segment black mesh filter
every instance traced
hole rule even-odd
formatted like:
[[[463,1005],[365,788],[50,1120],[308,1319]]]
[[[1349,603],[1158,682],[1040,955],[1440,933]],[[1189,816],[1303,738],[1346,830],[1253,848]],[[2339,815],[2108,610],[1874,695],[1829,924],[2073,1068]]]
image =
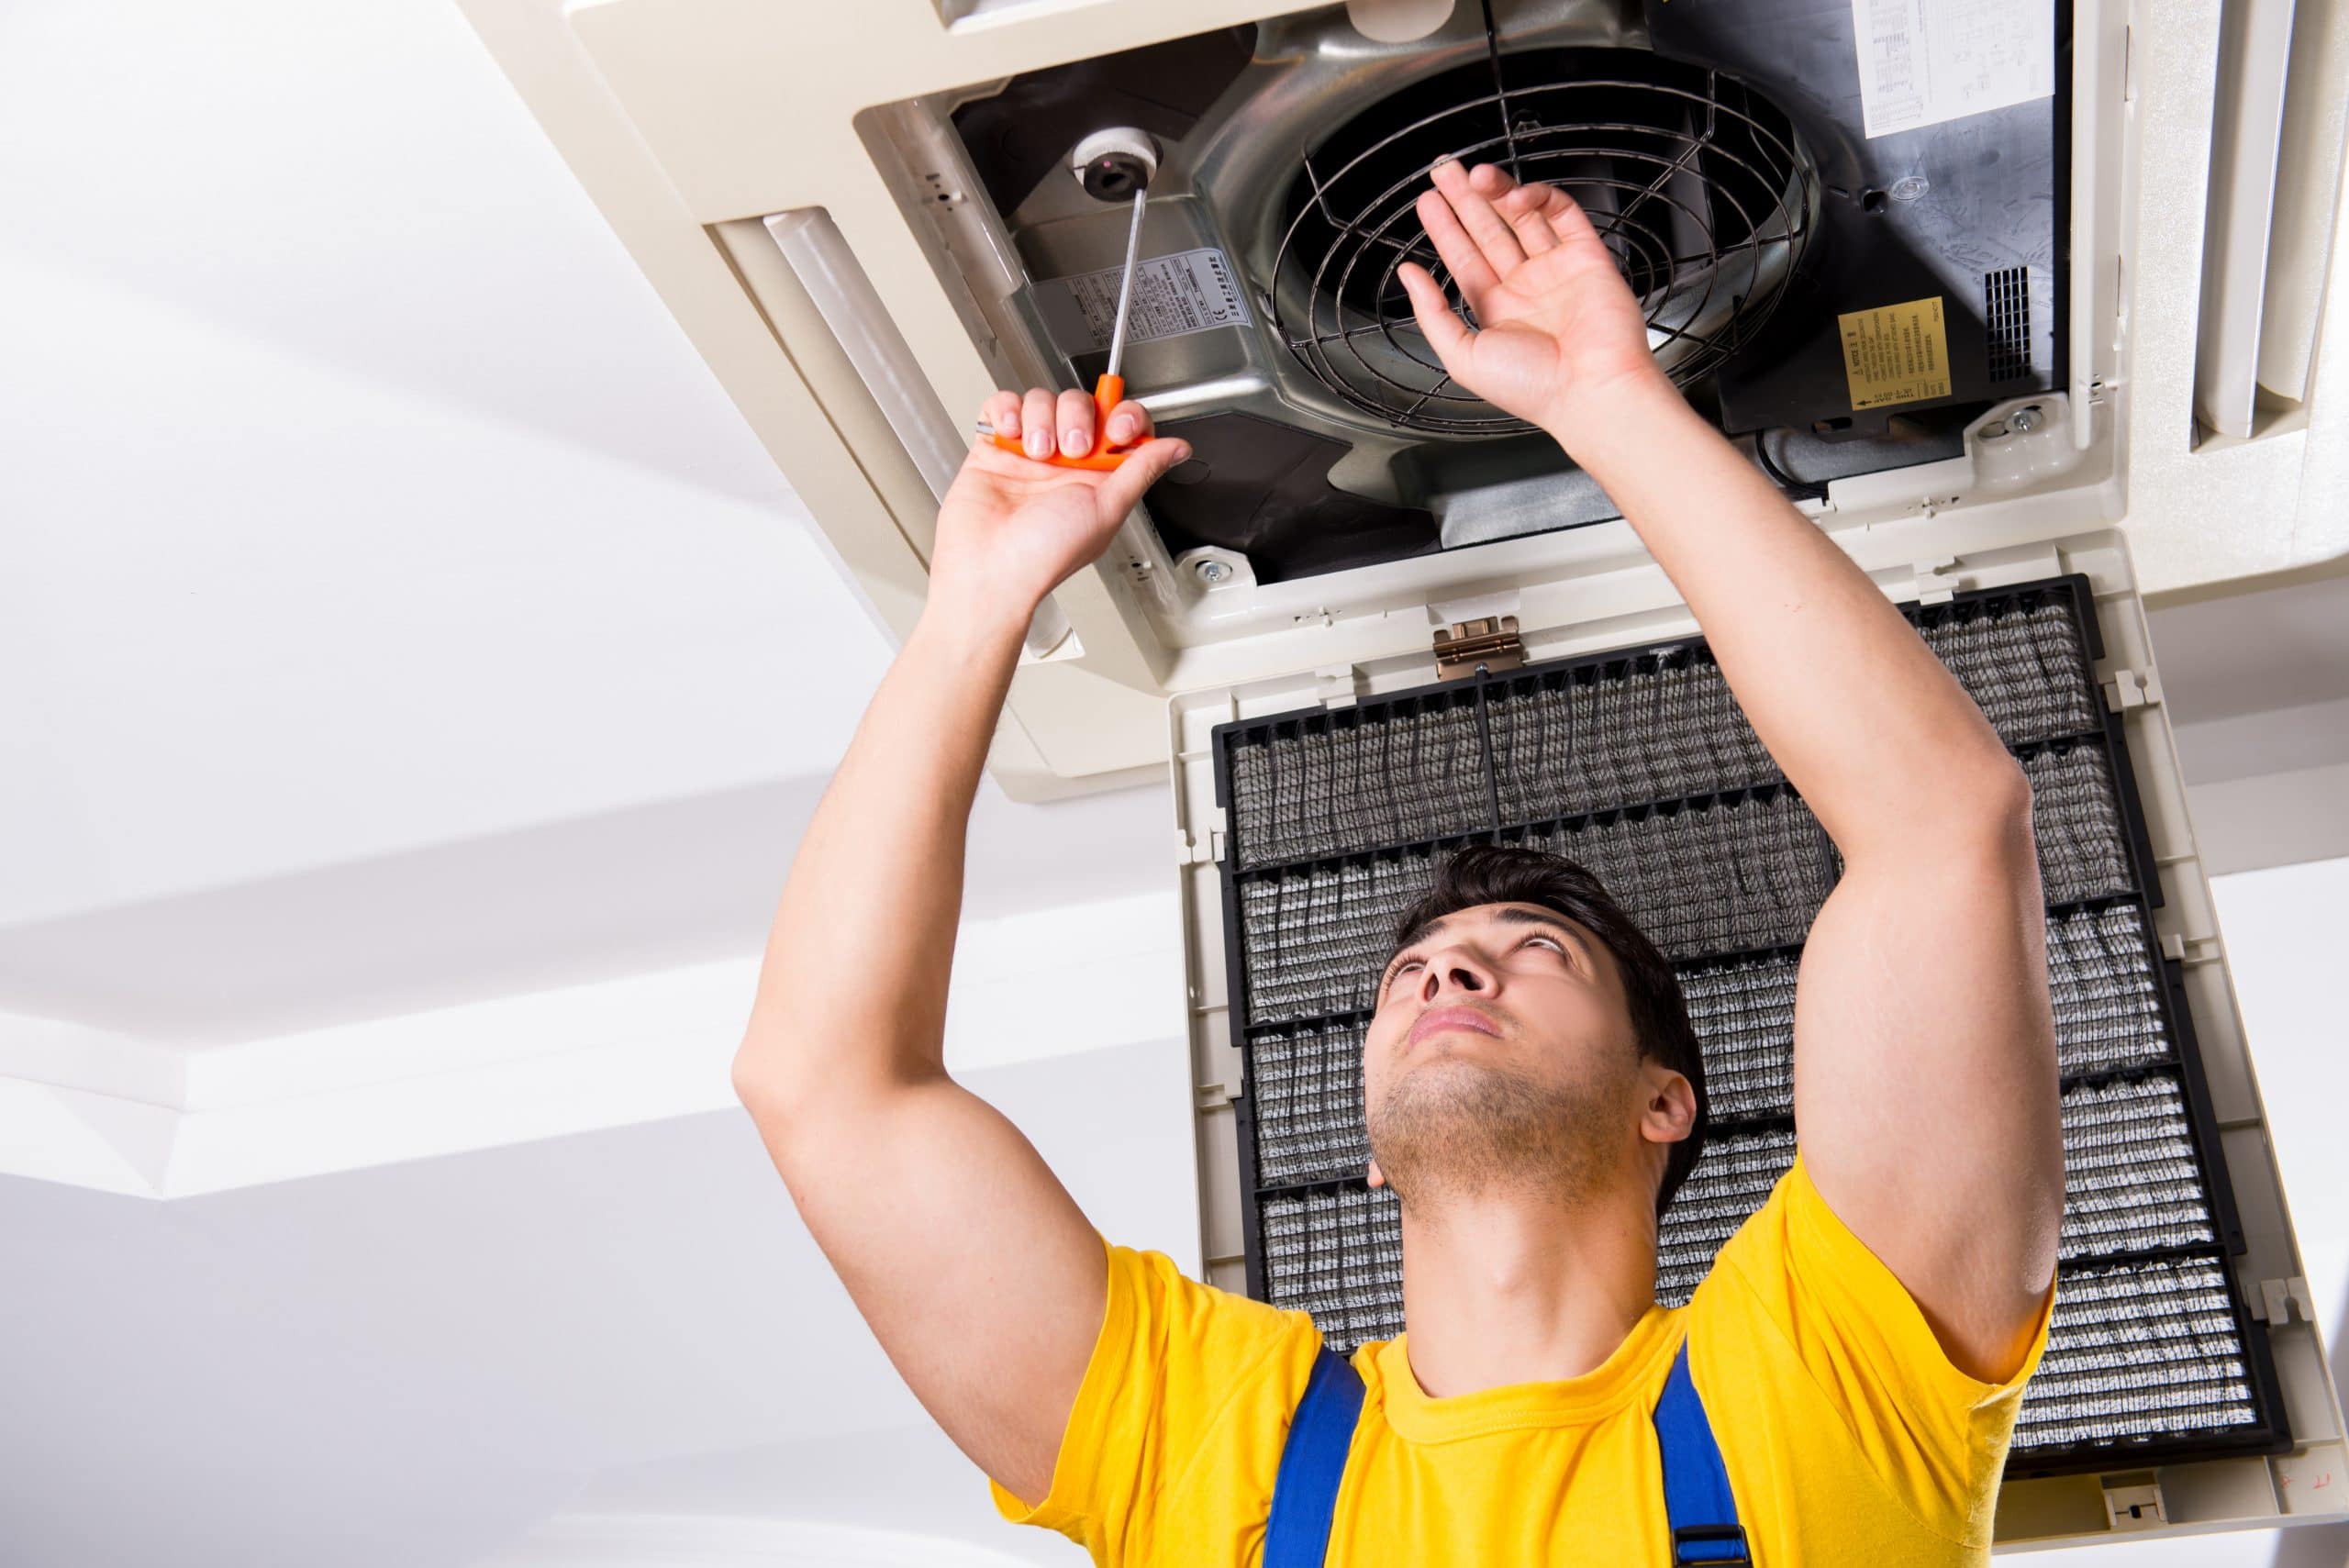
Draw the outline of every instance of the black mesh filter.
[[[2212,1245],[2217,1238],[2180,1084],[2173,1073],[2135,1081],[2081,1084],[2066,1092],[2063,1105],[2067,1196],[2059,1252],[2065,1262]]]
[[[1666,956],[1674,958],[1769,947],[1799,941],[1833,884],[1835,870],[1831,845],[1808,807],[1789,793],[1780,791],[1637,812],[1548,831],[1528,830],[1521,842],[1575,861],[1597,874]]]
[[[1710,1114],[1718,1121],[1791,1114],[1793,1019],[1798,959],[1793,954],[1776,954],[1722,964],[1702,964],[1683,969],[1679,975],[1687,1013],[1701,1047]]]
[[[1504,817],[1530,821],[1574,816],[1629,803],[1672,799],[1775,782],[1780,775],[1712,661],[1686,652],[1582,673],[1505,682],[1492,687],[1489,705],[1493,755]]]
[[[1342,715],[1319,726],[1300,725],[1275,732],[1234,759],[1231,813],[1247,850],[1242,864],[1260,865],[1302,857],[1453,836],[1483,826],[1490,819],[1481,776],[1482,740],[1475,706],[1448,694],[1428,702],[1394,705],[1364,722],[1348,723]]]
[[[1659,1240],[1658,1299],[1681,1303],[1792,1160],[1792,1013],[1801,940],[1841,869],[1821,828],[1775,771],[1701,642],[1686,641],[1531,666],[1358,703],[1219,726],[1212,741],[1229,834],[1222,866],[1233,1018],[1247,1062],[1241,1113],[1250,1289],[1265,1299],[1311,1311],[1335,1346],[1390,1336],[1401,1328],[1399,1209],[1364,1185],[1361,1043],[1398,917],[1453,847],[1482,839],[1551,850],[1593,870],[1675,962],[1706,1058],[1714,1136],[1666,1217]],[[2283,1443],[2272,1358],[2234,1297],[2224,1259],[2242,1249],[2176,970],[2161,954],[2148,912],[2159,900],[2126,761],[2093,677],[2099,649],[2084,581],[2065,579],[1905,610],[2017,755],[2033,785],[2069,1173],[2056,1328],[2015,1442],[2018,1466],[2054,1469]]]
[[[2211,1246],[2217,1240],[2179,1083],[2173,1074],[2133,1082],[2077,1084],[2064,1094],[2063,1113],[2067,1170],[2066,1208],[2059,1251],[2065,1261]],[[1684,1304],[1709,1270],[1715,1253],[1792,1164],[1796,1145],[1792,1126],[1775,1124],[1716,1133],[1664,1217],[1659,1234],[1657,1299],[1669,1307]]]
[[[1364,1024],[1333,1024],[1323,1027],[1262,1031],[1249,1043],[1259,1180],[1266,1184],[1308,1182],[1361,1173],[1368,1159],[1361,1068]]]
[[[2061,1073],[2068,1080],[2166,1061],[2173,1051],[2161,1010],[2142,911],[2132,903],[2050,915],[2047,929],[2048,962]],[[1717,1121],[1788,1116],[1792,1109],[1794,1002],[1798,957],[1789,952],[1682,966],[1680,976],[1685,1003],[1703,1051],[1711,1113]]]
[[[1389,1189],[1353,1186],[1266,1196],[1262,1208],[1263,1266],[1273,1305],[1308,1311],[1330,1346],[1347,1351],[1366,1340],[1392,1338],[1402,1327],[1402,1262],[1398,1204]]]
[[[2263,1376],[2249,1360],[2227,1270],[2216,1257],[2068,1269],[2062,1277],[2047,1349],[2022,1402],[2011,1444],[2016,1461],[2043,1463],[2057,1450],[2128,1453],[2160,1439],[2169,1449],[2199,1440],[2211,1447],[2260,1425],[2274,1398],[2262,1393]]]
[[[2103,717],[2081,638],[2068,604],[2037,595],[2022,595],[1921,609],[1915,617],[1925,642],[1958,679],[2009,747],[2099,732]]]
[[[1406,851],[1397,854],[1292,871],[1241,884],[1245,965],[1252,1021],[1268,1024],[1367,1009],[1400,912],[1433,880],[1433,859],[1428,851]]]
[[[1300,364],[1349,405],[1403,428],[1465,435],[1519,434],[1532,428],[1453,384],[1417,327],[1397,272],[1411,259],[1449,282],[1414,206],[1439,161],[1500,164],[1522,179],[1559,184],[1581,206],[1641,301],[1659,361],[1683,385],[1716,369],[1761,331],[1793,278],[1816,222],[1819,179],[1787,116],[1733,77],[1637,49],[1542,49],[1503,53],[1486,8],[1486,57],[1409,85],[1331,130],[1301,156],[1271,283],[1271,321]]]
[[[2061,1071],[2068,1077],[2152,1062],[2166,1057],[2171,1048],[2160,1002],[2160,992],[2143,909],[2132,902],[2052,917],[2047,930],[2051,993],[2059,1041]]]
[[[1493,679],[1481,687],[1453,687],[1262,726],[1231,751],[1230,807],[1238,865],[1250,868],[1450,838],[1490,827],[1497,805],[1503,824],[1543,822],[1767,784],[1780,776],[1702,644],[1685,644]],[[2034,591],[1997,594],[1910,611],[1929,646],[1943,660],[2011,748],[2101,737],[2103,716],[2070,601]],[[2108,783],[2098,800],[2074,806],[2065,829],[2088,840],[2080,882],[2110,882],[2118,830]],[[2032,756],[2034,782],[2087,765],[2052,749]],[[1486,780],[1486,731],[1490,730],[1491,789]],[[2098,844],[2107,855],[2101,875],[2096,870]]]
[[[2114,796],[2108,761],[2101,745],[2056,745],[2027,753],[2021,762],[2032,784],[2033,815],[2045,895],[2051,904],[2066,904],[2127,893],[2134,885],[2126,839]]]

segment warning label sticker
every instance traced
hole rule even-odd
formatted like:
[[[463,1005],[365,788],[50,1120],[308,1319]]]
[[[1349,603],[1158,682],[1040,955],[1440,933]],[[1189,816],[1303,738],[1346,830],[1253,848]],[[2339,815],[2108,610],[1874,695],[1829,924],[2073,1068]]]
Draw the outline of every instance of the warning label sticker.
[[[1943,301],[1938,296],[1840,315],[1838,320],[1853,408],[1856,411],[1947,396],[1952,391]]]
[[[1865,136],[1872,139],[2052,95],[2054,79],[2054,0],[1851,0]]]
[[[1229,258],[1219,249],[1206,248],[1138,261],[1128,311],[1129,343],[1182,336],[1218,328],[1248,325],[1252,319]],[[1047,281],[1035,286],[1037,305],[1055,344],[1071,355],[1107,350],[1112,339],[1122,268],[1115,267],[1089,273]]]

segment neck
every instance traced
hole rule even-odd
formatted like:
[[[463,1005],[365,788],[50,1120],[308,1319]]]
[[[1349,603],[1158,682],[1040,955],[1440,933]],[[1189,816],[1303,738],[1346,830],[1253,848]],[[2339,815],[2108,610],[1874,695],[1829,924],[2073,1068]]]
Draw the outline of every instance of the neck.
[[[1652,1194],[1612,1188],[1573,1195],[1520,1189],[1405,1203],[1402,1212],[1405,1314],[1409,1370],[1431,1397],[1444,1397],[1520,1383],[1560,1380],[1586,1374],[1604,1362],[1653,1306],[1656,1240]]]

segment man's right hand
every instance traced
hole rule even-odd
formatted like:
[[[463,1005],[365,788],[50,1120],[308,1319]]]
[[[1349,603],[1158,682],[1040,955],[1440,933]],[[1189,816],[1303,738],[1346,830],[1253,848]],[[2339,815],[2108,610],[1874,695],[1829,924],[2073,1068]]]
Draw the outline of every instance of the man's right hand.
[[[1615,257],[1574,199],[1553,185],[1517,183],[1497,165],[1466,170],[1449,159],[1436,166],[1416,211],[1478,326],[1473,330],[1454,313],[1442,287],[1416,261],[1398,268],[1419,327],[1454,382],[1508,413],[1544,428],[1586,467],[1596,445],[1617,435],[1636,406],[1677,398],[1651,350],[1642,308],[1620,272]]]
[[[998,391],[983,405],[982,415],[999,433],[1021,439],[1033,457],[1005,451],[985,438],[974,444],[941,506],[930,569],[930,602],[955,612],[1024,627],[1048,594],[1103,552],[1118,528],[1152,484],[1191,454],[1186,441],[1153,438],[1150,414],[1130,399],[1111,410],[1108,433],[1112,444],[1131,449],[1123,464],[1107,471],[1055,467],[1041,459],[1057,450],[1076,456],[1093,449],[1096,411],[1092,399],[1083,392],[1032,389],[1024,394]]]

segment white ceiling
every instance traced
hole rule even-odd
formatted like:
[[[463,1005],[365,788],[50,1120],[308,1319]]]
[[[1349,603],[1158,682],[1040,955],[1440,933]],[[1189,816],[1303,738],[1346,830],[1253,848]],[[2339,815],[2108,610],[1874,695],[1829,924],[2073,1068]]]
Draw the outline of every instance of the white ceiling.
[[[0,820],[10,824],[0,894],[0,1007],[195,1045],[754,950],[793,841],[887,658],[888,646],[807,529],[803,510],[454,10],[440,0],[403,0],[358,11],[264,0],[206,7],[104,0],[0,11],[0,279],[9,370],[0,387],[11,458],[0,471]],[[1019,851],[1031,821],[1108,838],[1164,815],[1145,801],[1033,813],[989,795],[998,863],[974,875],[981,906],[1130,890],[1131,861],[1069,856],[1039,880]]]
[[[887,647],[808,537],[800,507],[451,7],[420,0],[356,9],[252,0],[216,7],[103,0],[0,13],[0,172],[11,215],[0,236],[10,373],[1,382],[8,566],[0,575],[0,700],[8,711],[0,814],[46,823],[0,883],[0,922],[19,923],[821,771],[839,754]]]
[[[994,1526],[983,1479],[948,1448],[929,1443],[918,1465],[876,1471],[863,1491],[816,1501],[760,1457],[911,1429],[923,1418],[800,1225],[746,1118],[734,1110],[162,1204],[0,1177],[0,1250],[19,1262],[0,1296],[0,1564],[37,1568],[458,1568],[586,1496],[605,1473],[633,1510],[750,1512],[965,1534],[1013,1551],[1045,1552],[1057,1539]],[[1021,1126],[1104,1232],[1197,1262],[1184,1047],[1163,1040],[967,1073],[965,1081]]]

